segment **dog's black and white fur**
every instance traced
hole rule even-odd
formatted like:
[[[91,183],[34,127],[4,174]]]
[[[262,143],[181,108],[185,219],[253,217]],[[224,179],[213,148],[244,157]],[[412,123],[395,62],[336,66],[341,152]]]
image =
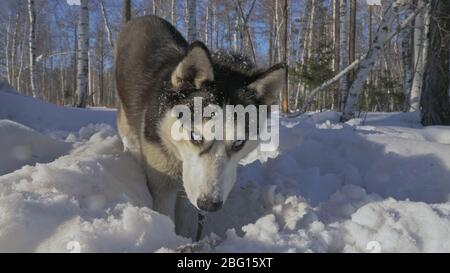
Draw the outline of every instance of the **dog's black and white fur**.
[[[273,104],[285,83],[285,66],[280,64],[263,71],[255,69],[244,57],[223,52],[211,54],[203,43],[199,42],[188,44],[179,32],[168,22],[155,16],[146,16],[131,20],[121,30],[116,47],[116,83],[120,103],[117,120],[119,133],[123,141],[125,149],[131,152],[142,163],[146,170],[149,188],[153,198],[153,209],[170,216],[177,223],[175,216],[177,193],[181,191],[186,193],[188,199],[193,206],[203,211],[214,211],[219,209],[227,198],[235,182],[238,162],[257,146],[257,141],[232,141],[222,140],[204,141],[174,140],[171,136],[171,127],[177,118],[169,114],[174,105],[192,105],[193,97],[203,97],[204,104],[227,105],[260,105]]]

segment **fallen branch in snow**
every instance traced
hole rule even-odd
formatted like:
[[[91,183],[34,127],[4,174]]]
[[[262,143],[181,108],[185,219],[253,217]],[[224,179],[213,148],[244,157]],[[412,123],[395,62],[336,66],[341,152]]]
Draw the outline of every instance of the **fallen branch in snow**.
[[[320,93],[328,88],[328,87],[337,82],[344,76],[345,76],[356,67],[363,61],[366,60],[371,49],[359,59],[356,60],[339,73],[318,87],[313,90],[306,99],[302,107],[299,111],[292,113],[288,113],[283,115],[284,117],[293,118],[297,117],[305,113],[313,102],[315,97]],[[426,6],[418,9],[402,22],[396,29],[392,31],[385,37],[387,37],[383,42],[382,40],[381,46],[384,46],[388,42],[397,34],[409,25],[414,19]]]

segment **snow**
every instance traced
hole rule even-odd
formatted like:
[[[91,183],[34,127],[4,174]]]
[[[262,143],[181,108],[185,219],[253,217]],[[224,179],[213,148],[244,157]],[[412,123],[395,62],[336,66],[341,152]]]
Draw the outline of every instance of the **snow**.
[[[80,0],[66,0],[67,4],[71,6],[74,5],[80,5]]]
[[[207,252],[450,252],[450,127],[422,127],[416,113],[370,113],[343,124],[338,123],[339,115],[333,112],[311,113],[296,119],[282,119],[280,126],[280,148],[274,152],[253,152],[238,169],[238,181],[223,209],[207,216],[205,226],[206,239],[194,245],[191,240],[175,234],[173,221],[151,209],[152,198],[148,193],[140,165],[124,151],[115,128],[115,111],[108,109],[81,109],[55,106],[10,92],[0,92],[0,252],[69,252],[75,250],[83,252],[171,252],[189,249]]]
[[[381,5],[381,0],[367,0],[367,5]]]

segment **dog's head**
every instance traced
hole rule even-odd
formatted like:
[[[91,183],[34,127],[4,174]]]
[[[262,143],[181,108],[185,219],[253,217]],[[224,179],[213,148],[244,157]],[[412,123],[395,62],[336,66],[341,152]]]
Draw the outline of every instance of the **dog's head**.
[[[159,128],[165,147],[173,153],[182,163],[182,174],[183,186],[189,200],[195,207],[203,211],[215,211],[221,208],[235,183],[238,163],[242,159],[258,146],[259,127],[265,125],[267,117],[267,112],[259,113],[258,108],[262,105],[271,105],[276,103],[280,92],[285,85],[285,66],[280,64],[264,71],[255,70],[248,62],[235,55],[220,53],[211,56],[206,47],[200,42],[194,42],[188,49],[186,53],[171,74],[166,95],[172,96],[170,110],[165,113]],[[195,101],[201,99],[200,113],[203,110],[203,117],[199,112]],[[235,111],[244,109],[244,118]],[[174,136],[174,132],[183,136],[182,138]],[[222,122],[222,127],[218,126],[216,122]],[[194,113],[199,114],[201,118],[195,117]],[[234,106],[241,107],[236,109],[229,108]]]

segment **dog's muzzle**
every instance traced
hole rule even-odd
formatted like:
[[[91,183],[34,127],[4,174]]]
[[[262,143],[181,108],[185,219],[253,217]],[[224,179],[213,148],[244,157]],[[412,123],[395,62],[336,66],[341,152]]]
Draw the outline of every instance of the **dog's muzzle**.
[[[201,198],[197,199],[197,207],[203,211],[212,212],[219,210],[222,206],[223,205],[223,201],[213,200],[215,199],[209,198]]]

